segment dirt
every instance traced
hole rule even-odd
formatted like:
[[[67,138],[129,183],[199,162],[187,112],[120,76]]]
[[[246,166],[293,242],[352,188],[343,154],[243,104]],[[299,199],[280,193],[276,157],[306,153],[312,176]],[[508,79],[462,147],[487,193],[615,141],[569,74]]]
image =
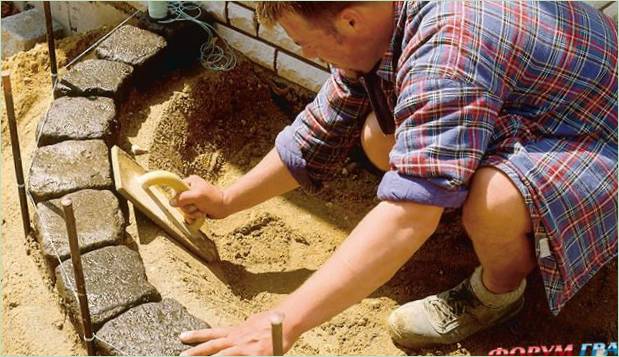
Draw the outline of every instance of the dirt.
[[[379,179],[350,160],[337,177],[316,197],[298,190],[222,220],[207,221],[206,227],[217,244],[223,262],[207,265],[183,249],[143,215],[131,209],[127,234],[134,242],[144,262],[148,279],[164,297],[174,298],[187,308],[190,313],[214,326],[231,325],[271,306],[295,289],[324,262],[364,215],[376,204],[375,192]],[[136,158],[145,167],[167,169],[183,175],[198,174],[221,186],[229,185],[256,164],[272,148],[276,134],[294,119],[295,114],[312,96],[298,89],[292,102],[271,93],[270,73],[242,60],[234,71],[223,73],[211,73],[198,66],[164,75],[145,90],[132,90],[119,111],[121,125],[120,146],[127,151],[135,144],[150,151]],[[457,211],[445,214],[439,230],[413,258],[386,284],[370,296],[327,322],[304,334],[292,349],[291,354],[485,354],[498,347],[617,341],[617,263],[603,269],[555,318],[549,313],[538,271],[531,275],[526,295],[527,306],[516,319],[455,345],[416,351],[403,350],[392,343],[385,328],[385,320],[391,310],[400,304],[452,287],[472,272],[477,263],[470,243],[462,230]],[[59,306],[56,292],[47,280],[38,251],[31,238],[24,239],[21,228],[11,155],[3,120],[3,235],[2,245],[3,289],[3,354],[85,354],[74,329]],[[45,49],[39,46],[31,51],[14,56],[4,65],[16,70],[14,84],[24,167],[29,167],[34,147],[34,128],[51,101]],[[60,44],[68,52],[89,41],[77,38]]]

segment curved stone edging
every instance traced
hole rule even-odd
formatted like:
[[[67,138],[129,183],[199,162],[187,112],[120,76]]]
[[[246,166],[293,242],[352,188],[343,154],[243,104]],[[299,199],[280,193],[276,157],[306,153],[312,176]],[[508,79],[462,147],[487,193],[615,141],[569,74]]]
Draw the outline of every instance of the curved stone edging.
[[[179,32],[166,27],[164,34],[167,38],[126,24],[98,46],[95,52],[98,58],[81,61],[67,73],[54,92],[57,97],[38,125],[39,140],[30,169],[28,190],[36,202],[35,231],[49,270],[55,272],[58,290],[77,329],[81,331],[79,304],[76,299],[72,266],[68,246],[68,239],[59,203],[61,198],[70,197],[74,203],[78,235],[93,329],[102,333],[97,339],[97,347],[100,353],[113,355],[138,354],[176,355],[185,348],[178,338],[180,331],[210,327],[206,323],[189,314],[185,308],[172,299],[161,300],[161,295],[147,280],[141,256],[123,244],[125,240],[126,215],[122,212],[127,202],[110,191],[113,186],[109,150],[118,137],[119,128],[116,107],[121,106],[130,86],[146,83],[148,74],[161,72],[163,63],[168,70],[178,61],[169,57],[172,52],[166,50],[167,42]],[[188,25],[175,26],[186,31]]]

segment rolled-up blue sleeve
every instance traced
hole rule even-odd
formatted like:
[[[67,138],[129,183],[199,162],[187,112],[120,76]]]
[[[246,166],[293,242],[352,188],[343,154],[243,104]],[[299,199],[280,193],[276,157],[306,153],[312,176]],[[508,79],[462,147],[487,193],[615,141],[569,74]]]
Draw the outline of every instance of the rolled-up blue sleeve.
[[[453,190],[448,190],[443,187],[441,180],[435,180],[404,175],[394,171],[389,171],[383,177],[379,185],[377,195],[380,200],[393,201],[411,201],[423,204],[449,208],[454,208],[458,207],[463,203],[467,196],[468,191],[463,187]],[[433,181],[439,181],[434,184]]]
[[[294,139],[294,134],[295,130],[293,126],[288,126],[276,136],[275,146],[280,158],[296,181],[308,192],[317,192],[320,188],[320,184],[312,180],[307,171],[307,163],[303,156],[299,147]]]
[[[366,94],[361,84],[356,81],[344,77],[340,71],[334,69],[331,76],[325,83],[313,101],[298,115],[293,123],[278,134],[275,143],[276,150],[291,174],[306,191],[313,193],[319,191],[322,186],[322,181],[332,179],[359,138],[361,129],[363,123],[361,119],[369,113],[369,102]]]
[[[422,76],[411,76],[405,79],[395,111],[396,122],[398,126],[396,132],[396,142],[390,154],[391,171],[385,174],[379,186],[378,196],[381,200],[400,201],[410,201],[442,207],[460,207],[468,195],[468,184],[484,155],[494,131],[494,125],[502,104],[501,100],[476,84],[452,78],[429,78]]]

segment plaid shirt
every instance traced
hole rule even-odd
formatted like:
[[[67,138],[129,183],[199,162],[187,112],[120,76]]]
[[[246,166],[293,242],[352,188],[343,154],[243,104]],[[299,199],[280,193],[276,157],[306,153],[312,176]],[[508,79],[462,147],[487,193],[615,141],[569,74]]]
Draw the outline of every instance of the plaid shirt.
[[[537,253],[551,309],[555,313],[617,252],[617,29],[612,20],[583,2],[449,2],[396,3],[394,14],[395,29],[391,45],[378,65],[376,73],[396,126],[396,143],[390,154],[390,171],[385,174],[378,188],[378,197],[383,200],[405,200],[445,207],[460,207],[467,197],[469,180],[480,166],[495,166],[509,175],[521,191],[533,218],[536,241],[548,243],[552,254]],[[372,109],[362,81],[346,78],[336,68],[313,102],[276,139],[277,152],[299,183],[310,191],[319,190],[321,181],[331,178],[359,139],[364,118]]]

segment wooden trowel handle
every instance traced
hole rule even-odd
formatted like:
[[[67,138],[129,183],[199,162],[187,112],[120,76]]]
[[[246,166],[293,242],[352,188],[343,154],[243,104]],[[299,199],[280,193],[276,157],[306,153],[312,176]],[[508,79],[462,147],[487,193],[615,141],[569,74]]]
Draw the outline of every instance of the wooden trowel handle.
[[[143,189],[147,189],[151,186],[155,185],[162,186],[167,186],[173,189],[176,194],[189,190],[190,188],[177,174],[163,170],[159,170],[155,171],[152,171],[142,175],[138,179]],[[203,224],[205,219],[203,218],[198,218],[194,222],[188,226],[192,231],[197,232]]]

